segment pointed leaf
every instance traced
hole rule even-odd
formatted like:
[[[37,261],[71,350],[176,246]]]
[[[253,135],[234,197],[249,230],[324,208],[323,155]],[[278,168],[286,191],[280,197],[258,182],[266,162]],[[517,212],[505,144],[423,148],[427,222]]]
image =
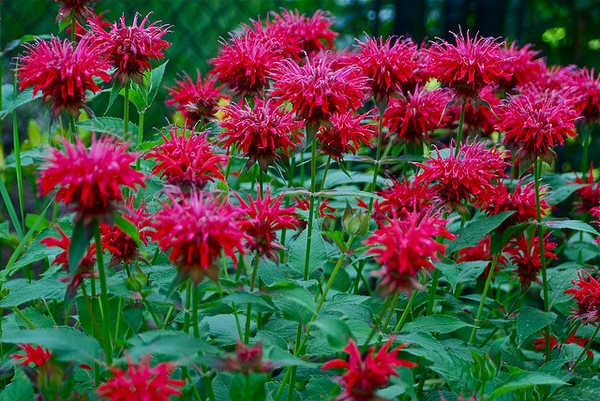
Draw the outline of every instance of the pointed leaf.
[[[521,309],[517,318],[517,342],[519,346],[522,345],[527,338],[555,321],[557,317],[556,313],[542,311],[536,308],[525,307]]]
[[[82,121],[77,123],[78,127],[89,130],[103,133],[107,133],[131,141],[133,146],[137,137],[138,127],[132,123],[129,124],[129,132],[128,137],[124,137],[123,133],[124,131],[124,121],[122,118],[108,117],[98,117],[93,119]]]
[[[586,232],[596,236],[600,235],[597,230],[590,225],[582,221],[578,220],[571,220],[567,219],[565,220],[550,220],[545,222],[545,225],[551,229],[566,229],[583,232]]]
[[[4,119],[7,115],[11,114],[14,110],[21,106],[31,102],[32,101],[42,97],[42,92],[40,91],[33,97],[33,88],[28,88],[22,92],[11,102],[6,105],[6,108],[0,111],[0,120]]]
[[[116,79],[111,90],[108,104],[106,110],[104,114],[106,114],[110,109],[123,88],[122,87],[119,80],[117,79]]]
[[[515,212],[513,211],[506,211],[508,212],[503,212],[490,216],[486,216],[475,221],[463,228],[457,231],[458,238],[451,242],[450,243],[447,249],[447,254],[452,253],[461,249],[474,246],[483,238],[492,231],[499,226],[509,217]]]
[[[79,264],[87,250],[92,236],[92,231],[84,225],[82,218],[73,227],[70,244],[68,250],[69,274],[70,278],[73,278]]]
[[[553,376],[544,373],[534,372],[522,372],[510,375],[508,379],[502,384],[498,386],[487,400],[491,401],[506,393],[516,391],[514,390],[529,388],[539,385],[554,385],[563,386],[567,384],[567,383]]]
[[[436,315],[434,316],[425,316],[417,318],[415,321],[405,324],[403,328],[402,332],[426,332],[448,333],[467,327],[472,327],[474,326],[452,316],[442,315]]]
[[[128,235],[139,245],[141,241],[140,238],[138,229],[135,224],[121,215],[117,214],[114,220],[115,225],[119,227],[122,231]]]
[[[152,104],[155,98],[160,87],[168,60],[167,60],[162,64],[152,70],[150,76],[150,88],[147,93],[146,102],[149,107]]]

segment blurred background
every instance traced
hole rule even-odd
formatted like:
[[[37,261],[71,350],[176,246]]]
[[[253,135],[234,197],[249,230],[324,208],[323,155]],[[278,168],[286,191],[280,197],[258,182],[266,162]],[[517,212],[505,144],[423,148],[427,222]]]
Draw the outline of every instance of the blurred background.
[[[207,61],[217,55],[221,38],[228,38],[228,32],[251,19],[266,19],[269,11],[278,11],[282,8],[296,9],[302,13],[311,14],[318,9],[329,10],[335,21],[334,29],[339,32],[338,47],[353,45],[355,38],[364,39],[365,35],[377,36],[400,35],[410,36],[418,42],[439,37],[450,38],[449,31],[457,32],[459,26],[484,35],[516,40],[521,44],[532,43],[547,60],[548,64],[572,64],[600,68],[600,0],[314,0],[102,0],[94,3],[96,13],[105,12],[104,18],[112,22],[124,14],[129,25],[136,12],[145,15],[152,12],[150,20],[172,25],[172,32],[163,37],[172,43],[165,56],[170,60],[165,73],[164,86],[171,86],[179,73],[186,71],[194,77],[197,69],[203,73],[212,68]],[[5,49],[10,42],[29,34],[38,35],[58,32],[58,26],[55,20],[60,4],[52,0],[0,0],[0,49]],[[172,110],[163,105],[167,92],[163,87],[157,98],[157,103],[148,117],[149,127],[164,125]],[[13,85],[14,58],[23,50],[20,46],[2,54],[2,84]],[[4,133],[6,154],[11,152],[11,136]],[[121,110],[118,104],[111,111],[118,116]],[[99,104],[97,110],[105,110]],[[3,123],[6,129],[8,117]]]

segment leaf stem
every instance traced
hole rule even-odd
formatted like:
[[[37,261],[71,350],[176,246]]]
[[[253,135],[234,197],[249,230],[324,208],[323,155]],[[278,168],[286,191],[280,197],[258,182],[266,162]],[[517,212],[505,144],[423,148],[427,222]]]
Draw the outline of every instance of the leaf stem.
[[[303,279],[308,281],[309,274],[311,245],[312,241],[312,234],[313,222],[315,211],[316,181],[316,161],[317,157],[316,150],[316,136],[313,137],[311,144],[311,185],[310,204],[308,220],[307,233],[307,243],[306,247],[304,271]]]
[[[104,348],[106,356],[106,361],[107,365],[112,365],[112,351],[111,328],[111,323],[109,313],[108,293],[105,270],[103,259],[103,252],[99,226],[99,222],[97,220],[92,223],[96,247],[97,260],[101,293],[100,294],[101,311],[103,322],[102,329],[104,340]]]
[[[584,348],[575,362],[571,367],[571,371],[574,371],[576,367],[590,348],[595,338],[600,330],[600,324],[597,324],[596,328],[592,336],[591,336],[589,340],[586,344]],[[549,341],[546,342],[549,343]]]
[[[126,137],[129,131],[129,100],[130,84],[128,83],[124,85],[124,113],[123,111],[124,119],[124,130],[123,137]]]
[[[457,138],[455,146],[455,155],[453,156],[457,157],[458,155],[462,140],[463,127],[466,111],[466,102],[464,102],[461,107],[461,109],[457,134]]]
[[[493,275],[495,273],[496,265],[499,259],[501,252],[494,254],[491,266],[485,281],[484,289],[482,293],[480,303],[477,312],[473,328],[469,340],[469,344],[473,344],[476,337],[479,323],[480,325],[481,318],[488,292],[491,286]]]

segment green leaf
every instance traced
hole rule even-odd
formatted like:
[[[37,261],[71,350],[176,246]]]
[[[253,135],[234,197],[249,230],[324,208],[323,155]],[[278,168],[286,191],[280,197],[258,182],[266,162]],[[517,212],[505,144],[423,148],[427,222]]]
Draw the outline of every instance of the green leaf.
[[[452,316],[442,315],[436,315],[434,316],[423,316],[416,319],[415,321],[407,323],[403,328],[402,332],[427,332],[448,333],[467,327],[472,327],[474,326]]]
[[[565,294],[564,291],[573,286],[572,281],[578,279],[578,268],[582,265],[570,262],[562,264],[552,269],[548,269],[547,276],[549,299],[549,305],[551,308],[558,304],[569,302],[572,298],[571,294]],[[543,293],[539,294],[544,298],[543,297]]]
[[[324,240],[319,231],[313,229],[311,239],[311,252],[308,269],[310,274],[317,269],[322,268],[327,261],[326,249]],[[308,230],[306,228],[291,245],[290,248],[289,264],[295,269],[300,272],[304,272],[305,267],[306,249],[308,242],[307,238],[308,234]]]
[[[152,69],[150,76],[150,87],[147,94],[146,102],[149,107],[153,102],[155,98],[160,87],[168,61],[167,59],[164,63],[157,67]]]
[[[69,278],[73,278],[79,264],[87,250],[92,236],[92,230],[85,226],[82,219],[78,220],[73,227],[70,244],[68,250],[69,274]]]
[[[28,88],[19,94],[16,98],[6,105],[6,108],[0,111],[0,120],[4,119],[8,115],[12,113],[15,109],[28,103],[34,100],[42,97],[42,92],[40,91],[33,97],[33,88]]]
[[[32,384],[28,378],[22,372],[15,372],[15,376],[12,380],[10,384],[5,387],[0,394],[0,401],[30,401],[35,399]]]
[[[200,324],[207,324],[209,330],[208,334],[211,339],[223,346],[234,345],[239,338],[240,333],[239,333],[235,315],[231,314],[221,314],[214,316],[208,316],[203,318]],[[239,323],[240,327],[245,327],[246,317],[244,316],[238,315]],[[253,332],[256,328],[255,322],[251,322],[250,328]]]
[[[133,145],[135,145],[134,140],[137,138],[138,128],[134,123],[129,122],[129,129],[130,133],[128,138],[124,138],[124,121],[122,118],[110,117],[98,117],[93,119],[82,121],[77,123],[78,127],[89,130],[103,133],[107,133],[131,141]]]
[[[56,325],[54,321],[51,317],[45,315],[36,309],[32,307],[28,307],[21,310],[21,312],[27,320],[26,322],[21,315],[16,315],[15,319],[19,326],[29,328],[35,328],[39,329],[46,328],[52,328]],[[30,323],[33,327],[29,327]]]
[[[549,228],[552,229],[567,229],[577,231],[586,232],[596,236],[600,235],[597,230],[588,224],[582,221],[578,220],[572,220],[566,219],[564,220],[549,220],[543,223]]]
[[[57,255],[63,251],[56,247],[48,247],[45,245],[40,243],[40,240],[48,236],[44,234],[51,230],[43,230],[37,237],[18,260],[10,267],[9,271],[16,271],[35,262],[42,260],[48,257],[52,257]]]
[[[266,374],[258,374],[254,373],[246,376],[240,373],[234,375],[229,387],[229,396],[231,400],[263,401],[267,400],[266,399],[265,385],[266,379]]]
[[[447,253],[449,254],[464,248],[475,246],[483,238],[492,231],[503,223],[509,217],[515,212],[513,211],[508,211],[506,212],[502,212],[495,215],[483,217],[458,230],[457,232],[458,238],[451,242],[447,248]]]
[[[337,349],[341,349],[347,345],[350,338],[352,338],[352,333],[347,324],[343,321],[326,315],[322,315],[313,323],[326,337],[329,345]]]
[[[119,227],[122,231],[131,237],[139,246],[141,242],[138,229],[135,224],[126,218],[119,214],[117,214],[114,220],[114,224]]]
[[[17,344],[23,344],[27,343],[35,345],[40,345],[51,350],[54,355],[60,360],[65,361],[89,362],[99,357],[101,348],[100,344],[97,340],[69,327],[59,327],[51,329],[21,330],[16,332],[3,333],[2,342]]]
[[[268,292],[272,295],[275,304],[282,312],[285,319],[297,322],[303,324],[307,324],[314,314],[315,308],[314,300],[312,294],[305,288],[293,282],[286,282],[275,285],[269,288]]]
[[[452,288],[456,288],[457,280],[458,282],[459,269],[456,263],[447,263],[439,262],[435,263],[435,267],[441,272],[448,282],[452,287]]]
[[[201,340],[192,337],[182,332],[170,331],[152,331],[138,334],[137,336],[133,337],[128,340],[129,345],[128,352],[133,360],[137,360],[144,355],[150,354],[166,356],[176,358],[188,358],[198,352],[207,352],[214,353],[213,347]]]
[[[5,222],[0,223],[0,239],[7,240],[9,240],[11,235],[10,234],[8,221],[3,221]]]
[[[12,203],[12,201],[3,180],[0,178],[0,194],[2,197],[3,202],[7,210],[12,223],[16,231],[19,238],[23,238],[23,233],[19,219]]]
[[[563,386],[567,384],[567,383],[553,376],[547,374],[535,372],[520,372],[509,376],[507,380],[496,388],[487,400],[491,401],[506,393],[521,389],[529,388],[540,385],[554,385]]]
[[[309,380],[306,386],[306,390],[308,397],[307,401],[315,401],[326,400],[330,399],[331,393],[335,390],[337,386],[328,376],[320,375],[313,375]]]
[[[112,106],[114,102],[123,89],[118,79],[117,78],[114,82],[110,95],[108,104],[106,110],[104,114],[108,114],[107,113]]]
[[[134,104],[139,113],[148,108],[145,91],[140,87],[137,84],[134,88],[129,91],[129,101]]]
[[[525,307],[522,308],[517,317],[517,342],[519,346],[523,344],[527,338],[555,321],[557,317],[556,313],[542,311],[536,308]]]
[[[231,302],[237,305],[245,305],[249,304],[253,305],[253,311],[266,312],[272,312],[276,309],[270,302],[265,299],[261,295],[240,291],[235,291],[230,294],[224,297],[222,302]]]

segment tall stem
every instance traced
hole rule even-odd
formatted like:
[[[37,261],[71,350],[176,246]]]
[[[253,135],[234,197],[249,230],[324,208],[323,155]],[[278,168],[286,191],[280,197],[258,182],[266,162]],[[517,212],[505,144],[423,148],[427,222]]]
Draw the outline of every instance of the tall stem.
[[[244,341],[247,345],[249,341],[250,331],[250,327],[252,311],[252,304],[250,303],[247,304],[246,318],[244,336]],[[253,269],[252,274],[249,285],[249,293],[253,293],[257,275],[258,266],[260,258],[258,254],[255,254],[253,261]]]
[[[455,157],[457,157],[459,152],[460,147],[462,140],[463,127],[466,110],[466,102],[464,102],[461,107],[461,111],[460,113],[456,144],[455,151]]]
[[[18,128],[18,121],[16,111],[15,109],[12,114],[13,114],[13,123],[12,127],[13,133],[13,141],[15,160],[16,173],[18,196],[19,201],[20,221],[21,230],[17,230],[25,233],[25,224],[24,201],[24,193],[23,184],[22,165],[20,143]],[[15,75],[15,83],[14,92],[16,97],[17,90],[16,79]]]
[[[107,286],[105,270],[103,259],[102,245],[99,226],[99,222],[95,221],[93,224],[94,236],[96,245],[96,249],[99,277],[101,291],[100,296],[101,310],[103,324],[102,328],[104,340],[103,343],[106,356],[106,361],[107,365],[112,365],[112,351],[111,328],[111,322],[109,308]]]
[[[478,309],[475,320],[473,328],[470,336],[469,343],[470,345],[474,342],[478,328],[485,303],[487,296],[496,267],[499,258],[501,253],[499,252],[494,255],[490,269],[488,273]]]
[[[138,132],[137,141],[137,149],[139,150],[143,142],[143,136],[144,122],[145,112],[141,111],[143,112],[139,112]],[[140,171],[141,159],[139,155],[136,161],[136,170]]]
[[[370,188],[371,192],[376,192],[377,179],[379,175],[381,154],[382,154],[383,132],[383,116],[385,109],[380,109],[379,112],[378,131],[378,135],[376,151],[376,156],[372,182]],[[369,215],[372,214],[374,199],[372,196],[369,201]]]
[[[407,305],[402,314],[400,319],[397,324],[394,330],[395,334],[401,331],[405,323],[408,316],[408,314],[412,312],[412,305],[413,305],[417,295],[418,291],[419,290],[413,290],[413,292],[409,300]]]
[[[124,118],[124,131],[123,136],[126,137],[129,131],[129,97],[130,85],[131,84],[127,83],[124,88],[124,114],[123,112]]]
[[[311,247],[312,239],[312,232],[313,222],[315,211],[316,179],[316,161],[317,157],[316,148],[316,137],[313,137],[311,144],[311,185],[310,204],[308,220],[307,233],[307,241],[305,258],[304,273],[303,280],[307,280],[309,276],[310,258]]]
[[[589,350],[600,329],[600,324],[597,324],[596,328],[593,334],[590,338],[588,342],[586,344],[584,348],[575,362],[571,368],[572,372],[578,364],[583,358]]]
[[[193,332],[194,338],[199,338],[198,310],[199,301],[198,294],[198,290],[197,285],[192,283],[191,285],[192,297],[192,312],[191,321]]]

